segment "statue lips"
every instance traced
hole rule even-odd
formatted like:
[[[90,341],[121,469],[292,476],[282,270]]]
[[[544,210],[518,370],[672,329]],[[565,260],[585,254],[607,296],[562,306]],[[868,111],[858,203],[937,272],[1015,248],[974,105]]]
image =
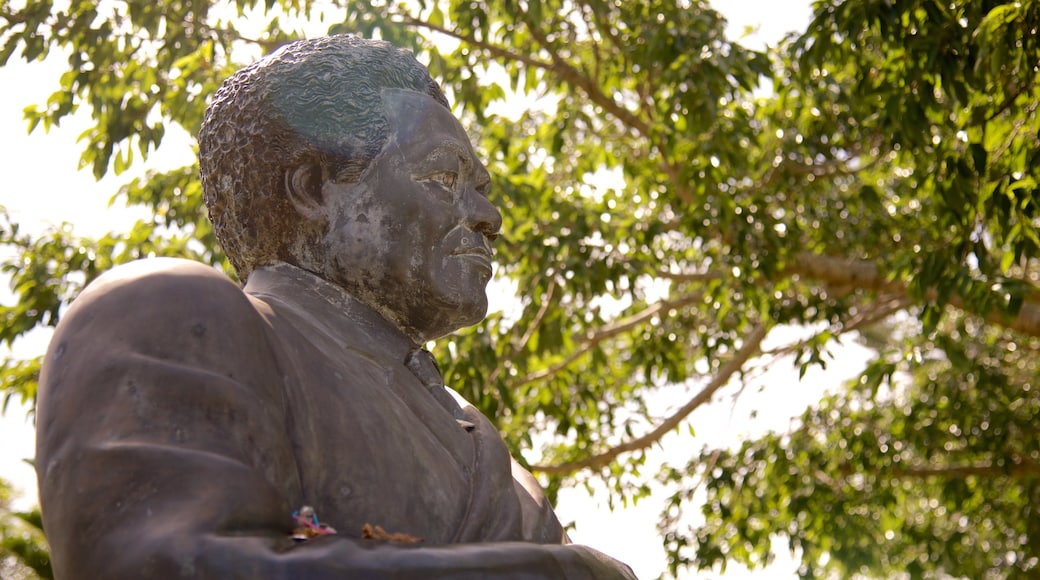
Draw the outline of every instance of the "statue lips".
[[[453,252],[452,255],[476,264],[487,271],[490,275],[492,271],[492,260],[493,252],[487,246],[482,245],[473,247],[462,247]]]

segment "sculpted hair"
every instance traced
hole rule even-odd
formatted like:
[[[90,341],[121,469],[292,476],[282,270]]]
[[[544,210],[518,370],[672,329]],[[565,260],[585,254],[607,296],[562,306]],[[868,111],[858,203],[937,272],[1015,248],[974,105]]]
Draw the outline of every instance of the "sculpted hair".
[[[410,53],[385,42],[345,35],[294,42],[229,77],[215,94],[199,133],[200,175],[205,201],[218,240],[243,282],[254,268],[278,260],[292,261],[287,251],[304,224],[285,193],[286,172],[304,163],[319,163],[325,175],[347,182],[359,180],[371,161],[381,152],[388,138],[388,122],[383,111],[382,89],[405,89],[427,94],[449,109],[445,96],[424,66]]]

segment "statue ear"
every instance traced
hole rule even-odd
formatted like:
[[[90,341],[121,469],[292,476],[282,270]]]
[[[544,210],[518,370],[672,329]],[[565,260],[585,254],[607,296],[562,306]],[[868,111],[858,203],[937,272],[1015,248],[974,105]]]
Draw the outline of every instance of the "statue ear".
[[[324,220],[326,216],[322,193],[323,173],[321,167],[314,163],[304,163],[286,171],[285,178],[285,190],[287,195],[298,213],[311,220]]]

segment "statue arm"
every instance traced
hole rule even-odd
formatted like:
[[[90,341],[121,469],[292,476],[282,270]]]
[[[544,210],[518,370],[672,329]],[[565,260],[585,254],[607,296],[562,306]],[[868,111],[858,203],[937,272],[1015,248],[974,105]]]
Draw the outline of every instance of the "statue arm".
[[[194,578],[434,578],[441,576],[456,578],[634,578],[626,567],[585,547],[515,543],[462,545],[438,547],[404,546],[328,535],[299,545],[290,539],[291,513],[303,500],[291,444],[285,434],[286,420],[280,373],[266,339],[264,322],[238,288],[209,268],[180,261],[132,266],[94,283],[69,311],[52,340],[41,378],[38,413],[37,466],[45,525],[59,578],[189,577]]]

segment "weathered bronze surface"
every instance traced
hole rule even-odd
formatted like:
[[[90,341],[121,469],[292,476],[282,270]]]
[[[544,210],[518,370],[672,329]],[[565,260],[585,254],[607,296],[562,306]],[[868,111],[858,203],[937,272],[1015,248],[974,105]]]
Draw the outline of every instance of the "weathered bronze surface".
[[[38,403],[37,466],[45,525],[58,578],[633,578],[628,567],[585,547],[570,545],[536,481],[514,461],[488,419],[444,387],[437,365],[421,347],[425,342],[481,320],[486,313],[492,249],[502,218],[487,197],[490,178],[435,82],[411,54],[384,43],[343,36],[295,43],[236,74],[218,91],[199,136],[201,173],[206,201],[221,243],[246,284],[244,290],[210,267],[182,260],[145,260],[115,269],[90,285],[69,309],[54,336],[44,364]]]

